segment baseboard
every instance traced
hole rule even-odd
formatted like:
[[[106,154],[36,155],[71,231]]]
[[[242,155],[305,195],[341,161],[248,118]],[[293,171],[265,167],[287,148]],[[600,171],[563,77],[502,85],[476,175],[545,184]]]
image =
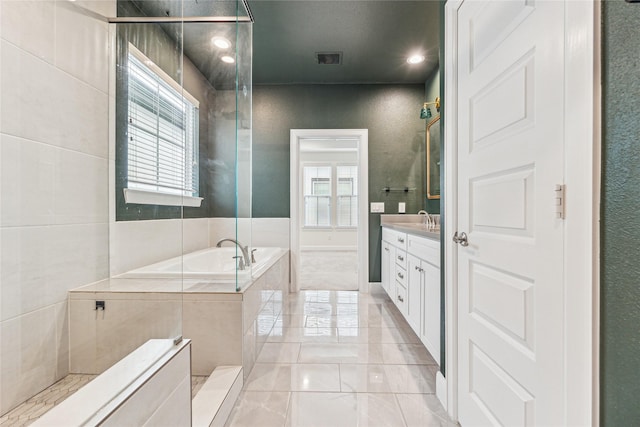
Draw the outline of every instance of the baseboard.
[[[448,411],[447,402],[447,384],[446,379],[443,375],[439,370],[436,375],[436,396],[442,405],[446,412]]]

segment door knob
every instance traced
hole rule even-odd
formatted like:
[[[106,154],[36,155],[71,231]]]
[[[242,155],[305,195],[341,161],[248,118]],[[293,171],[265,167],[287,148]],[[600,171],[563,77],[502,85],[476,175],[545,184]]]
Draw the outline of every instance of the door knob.
[[[454,243],[457,243],[464,247],[468,246],[469,245],[466,233],[464,232],[460,233],[460,235],[458,235],[458,231],[457,233],[456,231],[452,239]]]

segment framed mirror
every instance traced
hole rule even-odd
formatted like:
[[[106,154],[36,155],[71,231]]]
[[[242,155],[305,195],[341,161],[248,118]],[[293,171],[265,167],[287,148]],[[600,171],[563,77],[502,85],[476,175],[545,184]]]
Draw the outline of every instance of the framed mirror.
[[[426,162],[427,166],[426,175],[427,183],[426,181],[427,195],[427,199],[440,199],[440,125],[439,127],[440,114],[437,117],[427,123],[426,128]]]

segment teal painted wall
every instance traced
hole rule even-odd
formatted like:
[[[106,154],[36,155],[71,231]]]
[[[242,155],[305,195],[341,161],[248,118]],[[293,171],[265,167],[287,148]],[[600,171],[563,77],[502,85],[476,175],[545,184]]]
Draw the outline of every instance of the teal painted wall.
[[[640,119],[640,4],[632,4],[619,0],[602,2],[603,76],[603,118],[601,235],[601,426],[640,426],[640,262]]]
[[[419,85],[305,85],[253,86],[253,217],[289,217],[289,157],[290,129],[324,129],[338,128],[369,129],[369,202],[385,202],[385,213],[397,213],[398,202],[406,202],[406,209],[409,214],[425,208],[425,153],[424,149],[425,123],[419,116],[425,93],[425,86]],[[369,280],[375,282],[380,280],[380,214],[369,214],[369,247],[370,255]],[[417,189],[411,192],[385,193],[383,187],[406,187]]]

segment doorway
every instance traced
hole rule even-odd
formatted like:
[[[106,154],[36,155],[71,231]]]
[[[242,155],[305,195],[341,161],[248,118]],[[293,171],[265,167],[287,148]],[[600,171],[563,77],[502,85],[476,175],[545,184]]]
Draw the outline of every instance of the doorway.
[[[345,290],[366,290],[368,283],[368,232],[367,201],[368,195],[367,130],[319,129],[315,130],[291,130],[290,184],[291,206],[291,275],[292,291],[316,289]]]

